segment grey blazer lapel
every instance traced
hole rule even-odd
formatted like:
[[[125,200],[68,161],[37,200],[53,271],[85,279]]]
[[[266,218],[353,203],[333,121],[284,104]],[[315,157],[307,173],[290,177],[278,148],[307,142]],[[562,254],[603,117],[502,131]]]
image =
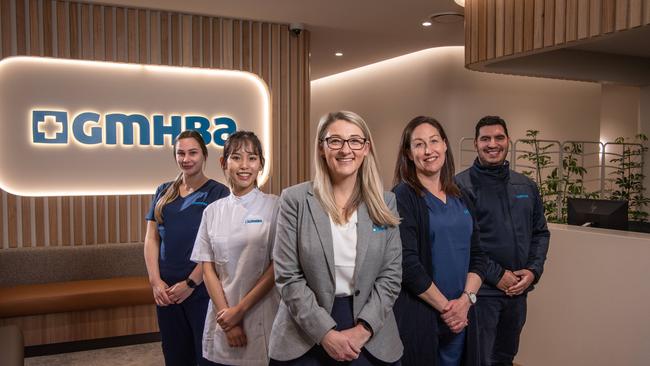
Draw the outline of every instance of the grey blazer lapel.
[[[372,227],[373,229],[373,224],[369,216],[366,204],[362,202],[357,209],[357,240],[355,264],[354,274],[353,277],[355,285],[358,284],[358,274],[362,269],[362,265],[367,252],[370,240],[373,234]]]
[[[313,191],[310,190],[307,196],[307,200],[310,212],[321,244],[324,252],[330,275],[330,280],[335,281],[334,257],[333,248],[333,242],[331,230],[331,226],[329,217],[325,212],[317,199],[313,194]]]

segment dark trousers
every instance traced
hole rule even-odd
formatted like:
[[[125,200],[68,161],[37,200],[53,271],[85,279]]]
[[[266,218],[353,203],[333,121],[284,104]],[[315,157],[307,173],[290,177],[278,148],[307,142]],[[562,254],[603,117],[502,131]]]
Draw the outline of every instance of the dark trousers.
[[[209,361],[205,360],[202,356],[202,338],[209,297],[204,285],[200,285],[187,299],[180,304],[174,304],[163,307],[157,306],[157,316],[162,342],[162,347],[166,366],[179,366],[210,365]]]
[[[496,366],[507,365],[511,366],[518,351],[520,335],[526,320],[527,306],[527,299],[526,295],[514,297],[501,297],[479,296],[476,306],[477,315],[479,320],[479,337],[481,356],[481,366]]]
[[[391,365],[396,366],[400,365],[399,361],[396,363],[387,363],[373,357],[364,347],[356,360],[345,362],[339,362],[331,358],[323,348],[319,345],[315,345],[306,353],[297,359],[286,361],[279,361],[271,359],[269,365],[274,366],[328,366],[332,365],[371,366],[376,366]],[[352,296],[348,297],[336,297],[332,310],[331,315],[337,324],[336,329],[340,331],[354,327],[355,323],[353,313],[353,309]]]

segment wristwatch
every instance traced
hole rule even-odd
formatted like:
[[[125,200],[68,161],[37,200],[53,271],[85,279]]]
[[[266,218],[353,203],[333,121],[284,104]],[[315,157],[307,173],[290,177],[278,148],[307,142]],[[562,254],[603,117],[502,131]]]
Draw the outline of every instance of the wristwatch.
[[[196,288],[197,284],[190,278],[187,278],[186,281],[185,281],[188,287],[193,289]]]
[[[467,291],[463,291],[463,293],[467,295],[469,299],[471,305],[475,305],[477,301],[477,297],[475,293]]]

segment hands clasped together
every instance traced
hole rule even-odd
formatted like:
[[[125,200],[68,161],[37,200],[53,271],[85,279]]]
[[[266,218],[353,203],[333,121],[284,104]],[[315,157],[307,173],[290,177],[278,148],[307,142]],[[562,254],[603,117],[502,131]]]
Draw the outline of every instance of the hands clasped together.
[[[153,295],[155,301],[158,306],[167,306],[173,304],[180,304],[191,295],[194,289],[189,287],[185,281],[181,281],[170,287],[163,280],[159,280],[152,284]]]
[[[364,345],[367,343],[371,336],[371,332],[359,324],[354,327],[345,330],[339,331],[333,329],[327,332],[321,342],[321,345],[330,357],[337,361],[351,361],[358,358]]]
[[[504,274],[501,279],[497,285],[497,287],[504,292],[509,296],[514,296],[521,295],[531,285],[534,280],[534,275],[531,270],[525,269],[514,271],[506,270]]]
[[[453,333],[460,333],[464,328],[468,326],[468,320],[467,315],[471,304],[465,294],[462,294],[459,298],[448,301],[444,308],[441,310],[441,318]]]

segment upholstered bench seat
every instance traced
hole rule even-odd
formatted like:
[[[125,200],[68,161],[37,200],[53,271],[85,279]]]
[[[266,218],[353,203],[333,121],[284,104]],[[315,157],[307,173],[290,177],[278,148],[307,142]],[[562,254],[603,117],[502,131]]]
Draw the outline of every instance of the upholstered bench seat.
[[[154,304],[151,288],[146,277],[121,277],[105,279],[58,282],[43,284],[22,285],[0,288],[0,318],[30,315],[108,308],[120,306]]]

